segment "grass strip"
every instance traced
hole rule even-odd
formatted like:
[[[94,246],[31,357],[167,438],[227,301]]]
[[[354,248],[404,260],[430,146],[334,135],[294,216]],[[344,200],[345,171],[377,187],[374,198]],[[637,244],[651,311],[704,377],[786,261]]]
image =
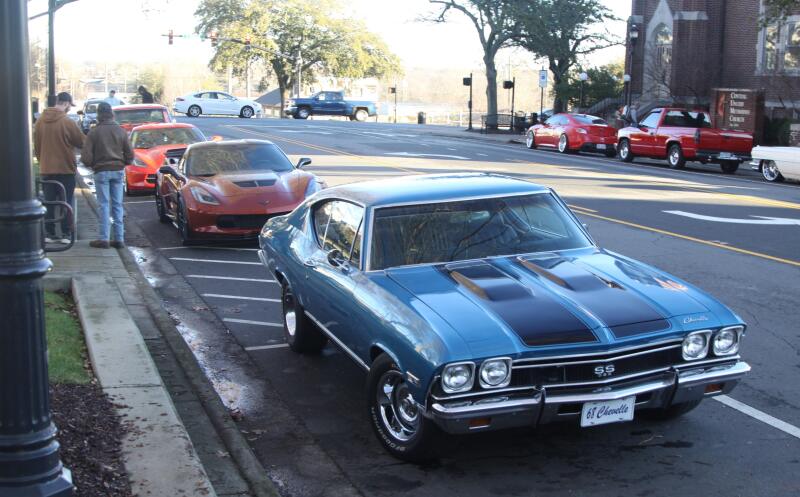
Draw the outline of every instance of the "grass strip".
[[[51,383],[76,384],[88,384],[91,378],[87,366],[87,355],[82,330],[76,312],[74,304],[70,296],[64,293],[45,291],[45,323],[47,338],[49,377]]]

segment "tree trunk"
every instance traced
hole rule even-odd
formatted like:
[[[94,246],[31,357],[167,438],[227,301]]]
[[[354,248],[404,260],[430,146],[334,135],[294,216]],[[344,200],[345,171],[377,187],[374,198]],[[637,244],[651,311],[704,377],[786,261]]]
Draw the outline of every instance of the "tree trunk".
[[[487,52],[484,57],[484,62],[486,70],[486,75],[487,85],[486,89],[487,105],[487,118],[486,123],[488,129],[490,127],[497,128],[497,72],[494,59],[494,52]]]

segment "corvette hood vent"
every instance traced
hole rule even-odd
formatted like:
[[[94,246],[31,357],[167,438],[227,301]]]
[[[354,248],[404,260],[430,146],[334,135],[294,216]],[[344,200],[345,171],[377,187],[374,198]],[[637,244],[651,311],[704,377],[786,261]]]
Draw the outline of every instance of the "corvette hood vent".
[[[263,180],[259,180],[239,181],[233,183],[242,188],[268,187],[274,185],[276,181],[275,179],[267,179]]]

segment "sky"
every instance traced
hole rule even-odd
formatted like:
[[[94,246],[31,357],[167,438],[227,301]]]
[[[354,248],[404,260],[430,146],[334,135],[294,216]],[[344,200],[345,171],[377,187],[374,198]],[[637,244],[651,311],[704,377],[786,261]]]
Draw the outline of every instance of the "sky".
[[[193,33],[196,22],[193,14],[200,0],[78,0],[65,6],[57,12],[55,25],[56,54],[59,59],[77,63],[85,61],[146,63],[195,58],[204,62],[210,59],[212,52],[209,41],[202,41]],[[472,68],[481,66],[481,48],[474,28],[465,17],[453,13],[444,24],[417,21],[433,8],[426,0],[341,0],[340,5],[354,17],[361,18],[370,30],[382,36],[388,45],[401,59],[406,67],[451,68]],[[587,64],[598,65],[624,57],[624,47],[615,47],[593,55]],[[47,21],[45,16],[29,22],[29,37],[47,43]],[[518,51],[507,51],[501,55],[497,65],[509,58],[513,59],[512,64],[538,66],[529,55]],[[631,0],[602,0],[619,18],[626,19],[630,13]],[[28,2],[29,16],[46,10],[47,0],[32,0]],[[189,35],[188,39],[176,37],[172,46],[163,35],[171,29],[177,35]],[[611,28],[618,33],[624,33],[624,21]]]

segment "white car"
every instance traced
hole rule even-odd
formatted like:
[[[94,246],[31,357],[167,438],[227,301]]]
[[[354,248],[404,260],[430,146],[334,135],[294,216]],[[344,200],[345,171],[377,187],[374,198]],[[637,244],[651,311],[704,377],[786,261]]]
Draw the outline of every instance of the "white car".
[[[231,115],[238,116],[242,118],[261,117],[263,110],[260,104],[252,100],[239,98],[223,92],[217,91],[199,91],[201,92],[192,93],[176,98],[173,105],[173,111],[176,113],[183,113],[190,117],[197,117],[202,114],[215,115]]]
[[[800,147],[774,147],[756,146],[752,151],[751,155],[752,159],[751,165],[752,169],[760,171],[765,179],[771,182],[779,182],[785,179],[790,179],[800,181]]]

